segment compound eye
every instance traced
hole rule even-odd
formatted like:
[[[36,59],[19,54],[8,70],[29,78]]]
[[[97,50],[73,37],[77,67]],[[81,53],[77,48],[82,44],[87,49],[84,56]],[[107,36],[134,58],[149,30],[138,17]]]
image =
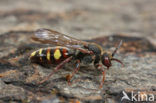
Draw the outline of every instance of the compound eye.
[[[102,58],[102,62],[104,66],[105,65],[108,69],[111,65],[111,62],[109,57],[108,54],[103,54]]]
[[[105,64],[110,64],[108,56],[107,58],[106,56],[104,60]]]
[[[108,57],[107,56],[104,60],[104,64],[106,67],[110,67],[111,65],[111,63]]]

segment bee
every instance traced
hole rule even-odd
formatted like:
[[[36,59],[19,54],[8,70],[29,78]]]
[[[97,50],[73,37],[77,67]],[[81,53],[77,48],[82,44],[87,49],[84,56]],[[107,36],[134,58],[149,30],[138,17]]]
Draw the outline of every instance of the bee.
[[[123,66],[123,63],[119,60],[113,57],[121,45],[122,43],[122,41],[121,40],[118,46],[114,51],[113,53],[109,53],[103,50],[102,47],[95,43],[92,43],[79,40],[66,35],[53,30],[43,28],[41,29],[36,30],[34,34],[36,34],[31,38],[34,40],[44,44],[57,45],[53,47],[42,48],[38,50],[31,53],[30,58],[31,63],[35,63],[41,65],[57,64],[56,65],[56,66],[53,72],[52,72],[46,77],[41,81],[38,83],[42,83],[46,81],[57,71],[62,68],[64,64],[69,63],[67,62],[75,61],[76,66],[72,73],[68,75],[67,76],[66,78],[69,84],[70,84],[71,80],[75,73],[77,73],[80,68],[80,64],[88,65],[92,63],[93,63],[94,67],[102,72],[103,76],[100,87],[101,86],[102,86],[104,82],[105,78],[105,73],[112,65],[111,61],[116,61],[122,64]],[[104,66],[107,68],[106,70],[104,67]]]

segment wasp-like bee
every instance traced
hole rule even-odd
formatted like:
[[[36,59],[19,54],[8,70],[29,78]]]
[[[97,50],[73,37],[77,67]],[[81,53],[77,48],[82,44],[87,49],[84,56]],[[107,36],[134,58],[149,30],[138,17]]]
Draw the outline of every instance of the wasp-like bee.
[[[122,40],[119,45],[116,49],[115,49],[113,53],[108,53],[103,50],[98,44],[92,43],[87,42],[79,40],[53,30],[45,29],[39,29],[35,31],[35,36],[32,37],[33,40],[46,44],[52,44],[57,45],[56,47],[52,47],[42,48],[38,50],[31,53],[30,59],[32,63],[36,63],[42,65],[57,64],[57,65],[53,72],[52,72],[45,78],[39,83],[41,83],[45,82],[47,80],[57,71],[65,64],[71,61],[75,61],[76,65],[76,66],[72,74],[67,76],[68,83],[70,83],[71,79],[74,75],[79,70],[80,66],[81,63],[85,64],[85,65],[93,63],[96,69],[101,70],[103,74],[103,79],[101,83],[101,87],[103,85],[105,78],[105,71],[104,66],[106,66],[108,70],[109,68],[112,64],[111,61],[113,60],[118,62],[122,64],[123,66],[123,63],[119,60],[113,57],[118,49],[122,43]]]

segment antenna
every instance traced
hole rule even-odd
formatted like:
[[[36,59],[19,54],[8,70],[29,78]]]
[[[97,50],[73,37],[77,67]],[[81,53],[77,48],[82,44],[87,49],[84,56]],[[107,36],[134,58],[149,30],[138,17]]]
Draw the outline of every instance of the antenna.
[[[121,40],[118,46],[117,48],[116,46],[116,48],[112,54],[112,58],[113,57],[122,44],[122,40]]]

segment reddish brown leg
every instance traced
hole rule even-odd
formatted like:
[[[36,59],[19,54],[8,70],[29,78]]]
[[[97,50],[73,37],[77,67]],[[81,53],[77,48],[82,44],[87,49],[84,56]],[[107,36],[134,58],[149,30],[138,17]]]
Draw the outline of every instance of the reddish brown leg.
[[[74,75],[75,74],[77,73],[80,68],[80,60],[77,60],[76,68],[74,70],[70,76],[70,74],[66,76],[66,78],[68,82],[69,85],[71,85],[71,79]]]
[[[66,59],[57,66],[56,67],[53,72],[52,72],[46,77],[41,81],[38,83],[40,84],[44,83],[46,81],[56,72],[60,69],[61,69],[64,64],[69,62],[72,58],[73,57],[69,57]]]
[[[86,49],[73,47],[70,47],[70,48],[79,50],[83,53],[90,54],[95,54],[93,52]]]
[[[93,52],[86,49],[78,48],[78,50],[79,50],[83,53],[91,54],[95,54]]]
[[[101,73],[103,74],[103,78],[101,84],[100,83],[100,88],[102,88],[105,80],[105,70]]]
[[[102,72],[103,76],[101,83],[99,87],[100,88],[102,88],[105,80],[105,74],[106,70],[104,70],[104,67],[102,65],[98,64],[99,65],[95,67]]]

